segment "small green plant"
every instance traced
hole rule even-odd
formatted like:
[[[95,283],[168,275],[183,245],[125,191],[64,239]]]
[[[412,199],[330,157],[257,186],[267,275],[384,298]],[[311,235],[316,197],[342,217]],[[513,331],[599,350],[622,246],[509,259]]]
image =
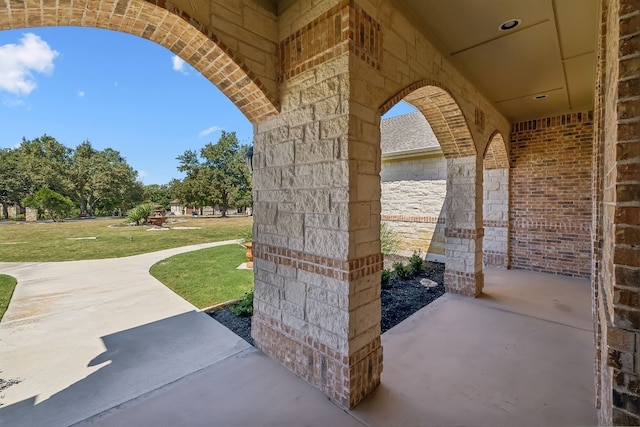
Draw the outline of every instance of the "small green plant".
[[[421,256],[419,252],[414,252],[412,256],[409,259],[409,263],[408,267],[411,272],[411,275],[415,275],[421,273],[424,269],[424,261]]]
[[[392,255],[396,254],[399,245],[401,240],[400,236],[387,224],[389,223],[382,222],[380,229],[381,252],[386,255]]]
[[[394,262],[393,264],[393,268],[396,275],[398,277],[401,279],[407,279],[411,277],[411,274],[410,269],[401,262]]]
[[[243,243],[252,242],[253,238],[253,228],[252,226],[248,226],[245,230],[244,229],[241,236],[242,242]]]
[[[130,222],[134,222],[137,225],[144,224],[151,215],[153,211],[153,204],[149,203],[143,203],[131,209],[127,212],[127,217]]]
[[[249,317],[253,315],[253,307],[254,295],[253,291],[245,294],[245,297],[241,301],[234,305],[230,307],[230,310],[237,316],[245,317]]]
[[[381,273],[381,285],[382,289],[387,289],[391,288],[391,284],[390,282],[391,276],[391,272],[387,269],[383,269]]]

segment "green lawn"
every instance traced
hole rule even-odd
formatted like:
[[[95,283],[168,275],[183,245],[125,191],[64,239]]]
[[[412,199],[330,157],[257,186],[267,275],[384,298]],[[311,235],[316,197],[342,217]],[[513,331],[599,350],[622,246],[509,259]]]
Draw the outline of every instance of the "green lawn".
[[[60,222],[48,222],[33,224],[0,220],[0,261],[58,261],[113,258],[140,254],[165,249],[209,242],[241,238],[251,226],[253,217],[212,218],[178,218],[182,222],[168,225],[171,227],[200,227],[200,229],[186,230],[173,229],[166,231],[147,231],[151,226],[123,226],[124,218],[102,218]],[[96,239],[70,240],[95,236]]]
[[[150,268],[150,273],[169,288],[198,308],[203,308],[234,299],[242,297],[253,288],[253,270],[237,270],[236,267],[247,260],[245,256],[246,250],[242,245],[226,245],[177,255],[159,262]]]
[[[0,320],[3,317],[8,306],[15,287],[17,283],[16,279],[11,276],[0,274]]]

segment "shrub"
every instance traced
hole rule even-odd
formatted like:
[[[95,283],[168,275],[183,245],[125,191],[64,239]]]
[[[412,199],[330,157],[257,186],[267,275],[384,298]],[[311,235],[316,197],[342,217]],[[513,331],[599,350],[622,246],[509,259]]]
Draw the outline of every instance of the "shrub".
[[[411,277],[411,274],[410,269],[402,264],[402,262],[394,262],[393,264],[393,268],[396,275],[401,279],[407,279]]]
[[[250,226],[246,228],[245,228],[242,233],[241,235],[242,243],[252,242],[253,238],[253,228],[254,227]]]
[[[396,253],[401,240],[399,235],[386,223],[382,221],[380,229],[381,252],[386,255],[393,255]]]
[[[144,203],[134,207],[127,212],[127,217],[129,221],[134,222],[137,226],[147,221],[153,211],[153,205],[150,203]]]
[[[391,276],[391,272],[387,269],[383,269],[381,273],[381,285],[382,289],[387,289],[391,288],[391,284],[390,282]]]
[[[424,261],[421,256],[419,252],[414,252],[412,256],[409,259],[409,263],[408,267],[411,273],[411,275],[415,275],[418,274],[424,270]]]
[[[48,188],[42,188],[33,195],[23,199],[23,205],[32,208],[37,209],[39,217],[46,214],[53,220],[63,219],[69,217],[75,206],[72,200]]]
[[[230,309],[236,316],[249,317],[253,315],[253,305],[254,295],[253,291],[245,294],[245,297],[239,302],[231,307]]]

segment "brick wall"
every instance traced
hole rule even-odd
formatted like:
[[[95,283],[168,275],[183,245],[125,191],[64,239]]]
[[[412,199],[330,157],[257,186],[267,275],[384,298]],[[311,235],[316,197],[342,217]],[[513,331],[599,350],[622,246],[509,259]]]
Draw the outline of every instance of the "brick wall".
[[[513,124],[510,143],[511,155],[510,220],[511,224],[510,247],[510,267],[582,277],[589,277],[591,268],[591,185],[593,116],[590,111],[559,116]]]
[[[603,2],[596,104],[598,121],[594,162],[598,167],[594,182],[598,220],[593,222],[603,237],[594,239],[594,254],[601,254],[601,258],[594,266],[593,288],[596,307],[596,349],[597,353],[596,380],[599,422],[604,425],[640,425],[640,293],[637,288],[640,281],[640,43],[640,3],[636,0],[611,0]]]

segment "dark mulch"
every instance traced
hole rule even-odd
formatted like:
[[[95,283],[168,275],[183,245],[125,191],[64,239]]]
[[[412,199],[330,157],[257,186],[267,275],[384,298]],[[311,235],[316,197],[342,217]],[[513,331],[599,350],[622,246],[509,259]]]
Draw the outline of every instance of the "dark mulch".
[[[225,326],[253,346],[253,340],[251,336],[251,317],[238,316],[233,313],[230,309],[225,307],[210,313],[210,316]]]
[[[392,276],[390,289],[382,289],[381,294],[382,315],[381,316],[381,331],[383,333],[392,328],[420,309],[432,302],[439,297],[445,292],[443,283],[444,273],[444,264],[429,262],[425,262],[425,271],[412,279],[404,280]],[[439,284],[435,287],[426,287],[419,282],[425,277]]]
[[[389,289],[382,289],[381,294],[382,311],[381,316],[381,329],[383,333],[392,328],[414,313],[435,300],[444,293],[443,279],[444,275],[444,264],[429,262],[425,262],[425,270],[414,278],[405,280],[400,279],[392,275]],[[210,313],[211,316],[252,345],[253,341],[251,337],[251,317],[238,317],[228,308],[223,308]],[[419,282],[425,278],[429,279],[439,284],[435,287],[426,287]]]

